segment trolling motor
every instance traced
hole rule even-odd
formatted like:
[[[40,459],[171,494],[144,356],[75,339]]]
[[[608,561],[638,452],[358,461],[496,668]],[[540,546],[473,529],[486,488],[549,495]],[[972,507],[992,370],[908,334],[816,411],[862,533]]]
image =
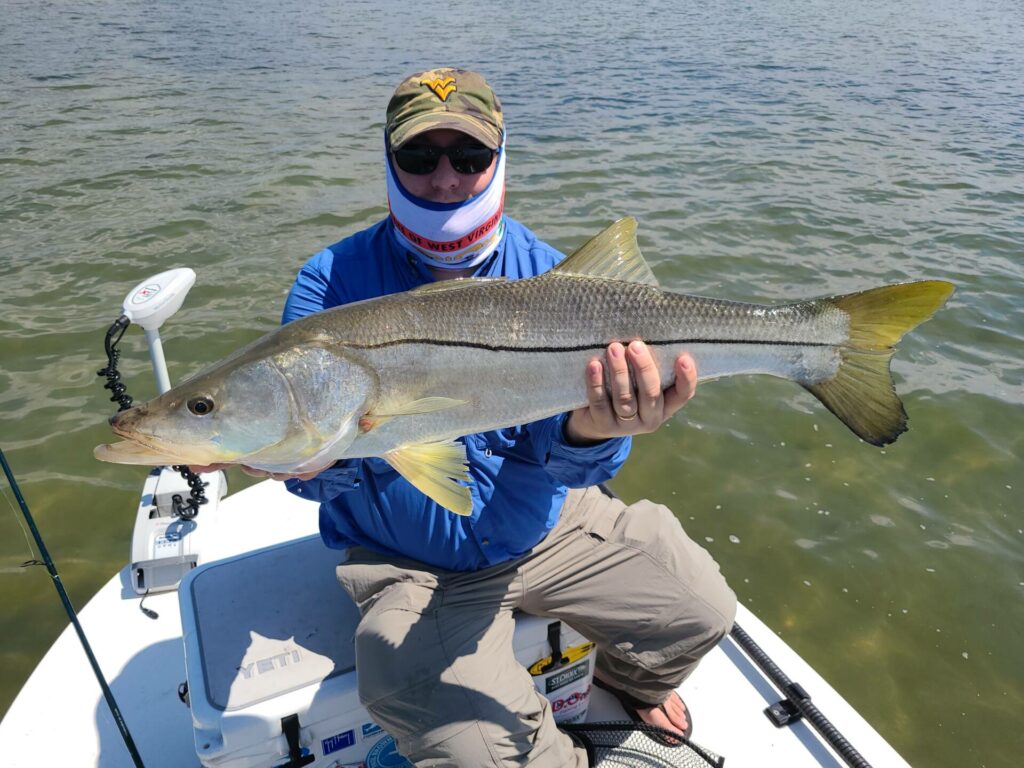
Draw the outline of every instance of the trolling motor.
[[[198,555],[195,549],[195,538],[189,536],[197,527],[196,517],[201,507],[207,505],[215,506],[227,493],[226,478],[222,472],[198,475],[185,466],[153,468],[146,479],[137,512],[132,542],[131,567],[133,590],[139,595],[176,589],[182,577],[197,565]],[[181,307],[188,292],[195,283],[196,273],[190,268],[176,268],[146,279],[133,288],[124,301],[122,314],[107,331],[104,344],[108,365],[96,373],[106,379],[105,388],[111,392],[110,400],[118,404],[119,412],[132,407],[133,399],[127,392],[117,367],[120,355],[117,346],[130,324],[135,323],[143,328],[158,389],[161,394],[171,388],[159,330],[163,323]]]

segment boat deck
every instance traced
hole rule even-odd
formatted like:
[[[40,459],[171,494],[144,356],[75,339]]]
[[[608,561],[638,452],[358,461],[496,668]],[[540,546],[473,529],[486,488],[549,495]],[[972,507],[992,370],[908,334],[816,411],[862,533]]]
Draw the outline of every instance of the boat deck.
[[[179,700],[178,687],[186,678],[177,592],[147,596],[144,606],[158,614],[154,620],[143,613],[129,583],[127,566],[104,586],[81,612],[79,617],[147,768],[198,767],[189,708]],[[69,768],[130,768],[133,764],[72,627],[67,628],[39,664],[0,724],[0,753],[7,768],[34,768],[41,765]],[[844,766],[843,762],[804,720],[778,730],[762,712],[783,697],[730,637],[709,654],[680,691],[695,719],[694,741],[725,757],[727,766]],[[195,535],[201,535],[200,564],[317,533],[317,505],[289,494],[280,483],[266,481],[224,499],[216,509],[199,514]],[[817,706],[872,765],[897,768],[908,764],[840,695],[763,623],[741,606],[736,620],[790,677],[806,689]],[[606,692],[594,689],[588,720],[623,719],[622,709]]]

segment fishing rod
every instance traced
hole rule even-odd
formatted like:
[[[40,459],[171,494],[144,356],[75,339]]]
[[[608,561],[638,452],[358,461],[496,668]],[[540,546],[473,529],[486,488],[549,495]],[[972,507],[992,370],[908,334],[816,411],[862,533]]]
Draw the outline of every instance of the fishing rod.
[[[765,713],[777,728],[783,727],[805,717],[827,743],[835,750],[850,768],[871,768],[871,764],[864,758],[816,706],[804,688],[791,680],[771,658],[738,623],[734,623],[730,635],[781,692],[785,699],[767,708]]]
[[[104,697],[128,751],[136,768],[144,768],[143,762],[114,697],[100,668],[64,586],[55,564],[50,556],[2,449],[0,449],[0,463],[34,539],[41,558],[49,573],[66,612],[76,632],[103,693]],[[40,564],[37,560],[26,564]]]

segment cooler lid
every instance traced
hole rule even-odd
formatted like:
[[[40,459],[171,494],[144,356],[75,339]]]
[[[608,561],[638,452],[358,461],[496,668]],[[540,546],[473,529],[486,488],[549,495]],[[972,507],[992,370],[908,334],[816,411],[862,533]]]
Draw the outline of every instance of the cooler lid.
[[[187,658],[189,684],[193,697],[199,693],[201,679],[207,700],[214,709],[234,711],[355,669],[353,638],[360,616],[357,608],[336,580],[335,569],[344,553],[327,548],[316,535],[201,566],[183,583],[182,618],[186,634],[192,628],[197,638],[198,658]]]

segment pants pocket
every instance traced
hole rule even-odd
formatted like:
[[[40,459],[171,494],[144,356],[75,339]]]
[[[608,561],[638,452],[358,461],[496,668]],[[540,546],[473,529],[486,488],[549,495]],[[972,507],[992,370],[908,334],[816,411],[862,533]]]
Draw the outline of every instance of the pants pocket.
[[[622,501],[607,496],[596,486],[587,490],[580,502],[580,508],[578,512],[581,530],[596,542],[606,542],[612,539],[616,527],[626,507]]]
[[[353,548],[347,561],[337,566],[336,577],[341,585],[354,601],[364,618],[385,596],[404,592],[405,598],[393,597],[389,598],[408,605],[394,606],[422,613],[433,601],[423,600],[421,595],[433,593],[438,585],[437,576],[429,571],[413,568],[404,567],[377,559],[373,552],[364,551],[360,548]],[[403,585],[406,589],[395,589]],[[423,587],[419,591],[413,587]]]

